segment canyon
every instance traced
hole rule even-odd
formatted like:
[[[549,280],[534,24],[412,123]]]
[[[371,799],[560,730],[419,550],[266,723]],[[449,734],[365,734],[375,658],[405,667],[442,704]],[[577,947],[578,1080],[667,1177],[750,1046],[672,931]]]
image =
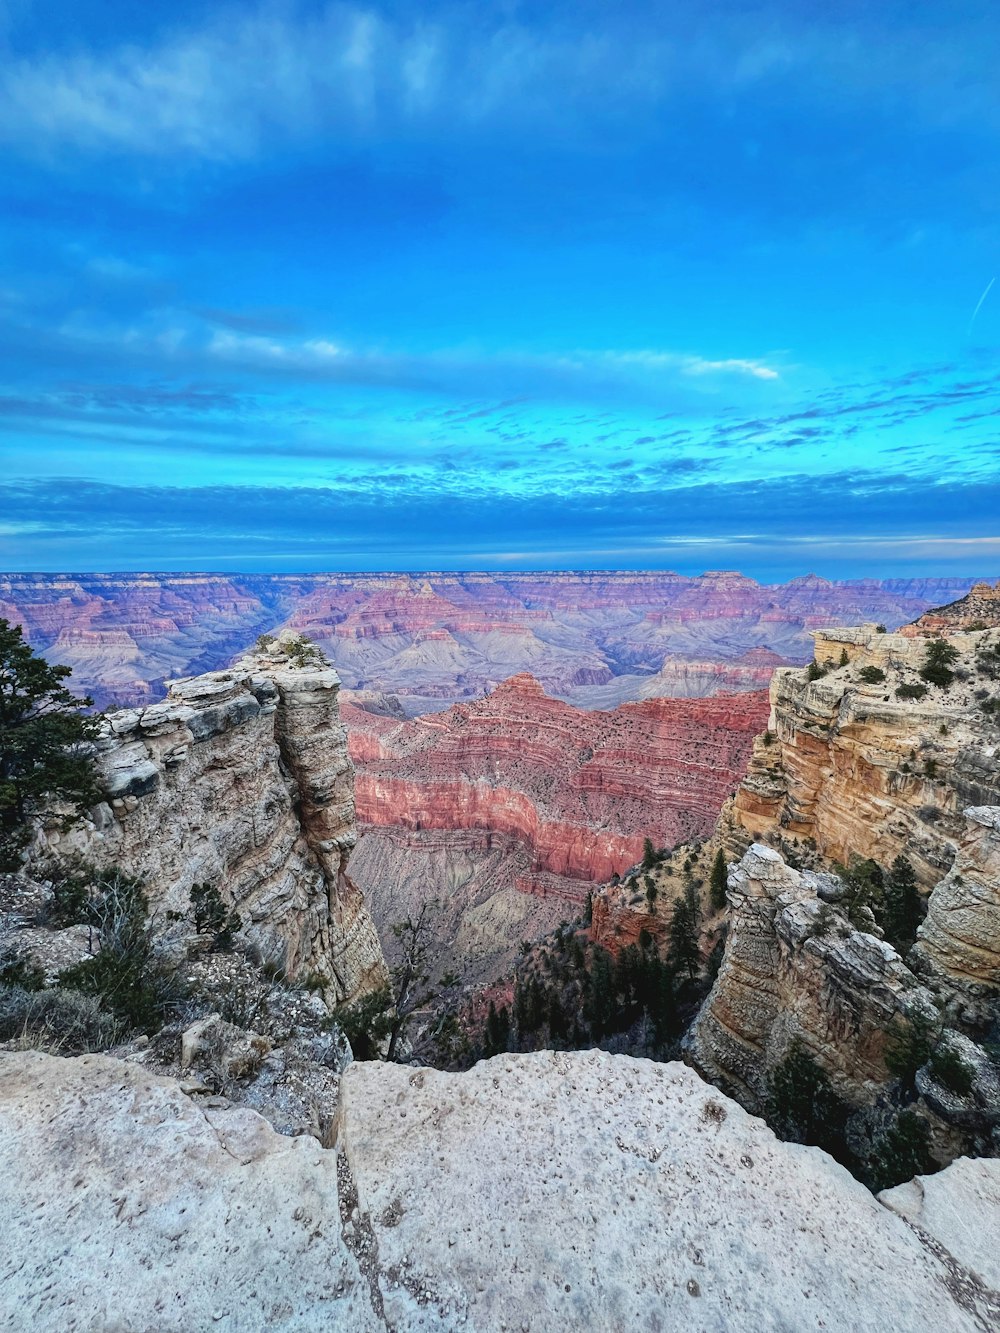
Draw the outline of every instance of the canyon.
[[[653,694],[703,695],[722,690],[765,688],[774,665],[808,660],[812,628],[875,621],[894,628],[969,591],[972,579],[899,579],[832,582],[813,576],[767,586],[732,571],[713,571],[694,578],[668,572],[612,572],[241,575],[185,574],[12,574],[0,576],[0,616],[24,628],[28,641],[52,660],[72,666],[74,687],[93,696],[98,707],[133,706],[162,698],[166,680],[225,667],[260,634],[287,628],[310,635],[326,652],[347,689],[395,694],[410,717],[484,694],[511,675],[530,671],[549,693],[582,707],[607,707]]]
[[[710,833],[721,805],[742,777],[754,736],[767,720],[766,696],[760,692],[687,699],[650,699],[609,710],[582,710],[548,696],[535,678],[525,673],[510,678],[482,699],[406,722],[343,704],[355,777],[359,843],[352,869],[378,922],[400,920],[427,898],[440,901],[439,947],[452,966],[464,965],[468,980],[482,980],[512,962],[519,942],[579,912],[590,889],[640,861],[647,837],[658,848]],[[518,898],[525,893],[543,901],[530,907]]]

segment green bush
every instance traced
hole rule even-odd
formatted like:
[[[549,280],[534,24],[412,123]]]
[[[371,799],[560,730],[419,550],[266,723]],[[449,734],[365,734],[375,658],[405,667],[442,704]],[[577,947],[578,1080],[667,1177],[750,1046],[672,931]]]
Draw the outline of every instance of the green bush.
[[[824,677],[827,673],[827,668],[821,665],[814,659],[809,665],[807,669],[807,679],[810,681],[815,681]]]
[[[848,1109],[836,1095],[826,1074],[799,1043],[795,1042],[769,1079],[766,1108],[768,1122],[778,1135],[786,1140],[817,1145],[839,1156],[842,1147]]]
[[[928,693],[926,685],[915,683],[904,683],[897,687],[895,692],[897,697],[901,699],[922,699]]]
[[[16,1042],[25,1047],[42,1049],[56,1054],[73,1055],[108,1049],[122,1036],[121,1025],[103,1007],[96,997],[60,988],[32,991],[19,986],[0,986],[0,1041]]]
[[[954,679],[954,672],[950,669],[960,656],[958,650],[944,639],[936,639],[928,643],[924,663],[919,672],[922,679],[941,688],[948,688]]]
[[[360,1061],[377,1059],[380,1048],[388,1037],[393,1027],[393,999],[388,987],[383,987],[336,1011],[334,1019],[349,1041],[355,1058]]]
[[[870,665],[862,668],[859,673],[860,678],[864,683],[873,684],[878,684],[883,683],[886,679],[886,673],[881,669],[875,666]]]
[[[927,1122],[913,1110],[904,1110],[878,1141],[869,1159],[868,1170],[868,1184],[876,1192],[910,1180],[916,1175],[927,1173],[935,1168],[930,1153],[930,1131]]]
[[[146,918],[148,903],[140,882],[119,872],[107,872],[100,877],[100,887],[91,896],[88,911],[91,923],[97,928],[101,951],[60,974],[59,986],[97,998],[105,1009],[116,1017],[126,1031],[156,1032],[162,1024],[168,1009],[183,997],[175,974],[166,970],[153,959],[151,937]]]
[[[213,949],[228,952],[233,948],[233,936],[240,929],[241,923],[238,913],[227,908],[217,888],[209,883],[199,883],[192,886],[190,894],[196,933],[213,935]]]
[[[43,969],[27,957],[12,955],[0,959],[0,986],[18,987],[26,991],[38,991],[43,988],[45,979]]]

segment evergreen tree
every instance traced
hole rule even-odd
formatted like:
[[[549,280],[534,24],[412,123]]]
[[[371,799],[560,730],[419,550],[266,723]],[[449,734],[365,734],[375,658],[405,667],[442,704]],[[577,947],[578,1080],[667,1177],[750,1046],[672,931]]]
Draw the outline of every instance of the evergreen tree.
[[[655,867],[657,862],[656,853],[650,838],[644,838],[642,868],[645,870],[649,870]]]
[[[885,912],[884,927],[888,940],[904,955],[914,942],[922,913],[920,896],[918,892],[914,868],[907,857],[899,854],[892,863],[885,883]]]
[[[78,817],[101,798],[86,742],[95,735],[95,722],[80,711],[93,703],[91,699],[75,697],[62,683],[72,674],[68,666],[51,666],[24,642],[21,628],[0,618],[0,870],[17,868],[30,835],[30,819],[58,804],[69,810],[68,818]]]
[[[769,1122],[782,1139],[821,1146],[837,1157],[843,1153],[843,1137],[846,1124],[846,1109],[834,1092],[827,1075],[799,1043],[795,1042],[779,1065],[774,1070],[769,1080],[767,1104]]]
[[[954,672],[950,669],[959,656],[958,650],[945,640],[939,638],[928,643],[924,663],[919,672],[922,679],[946,689],[954,680]]]
[[[685,972],[692,981],[696,975],[701,961],[698,937],[697,915],[692,905],[690,892],[675,898],[669,929],[669,945],[668,956],[673,967],[679,972]]]
[[[713,910],[723,910],[727,904],[727,878],[728,874],[726,861],[722,850],[720,847],[713,862],[710,879],[710,899]]]

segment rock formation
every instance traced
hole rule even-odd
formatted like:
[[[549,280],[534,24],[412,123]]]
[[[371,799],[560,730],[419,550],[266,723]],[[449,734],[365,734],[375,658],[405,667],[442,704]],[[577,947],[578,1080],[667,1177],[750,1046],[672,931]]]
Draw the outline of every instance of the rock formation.
[[[107,715],[97,747],[97,766],[108,797],[88,822],[63,833],[57,825],[45,829],[34,855],[77,853],[98,866],[115,866],[142,878],[154,910],[161,914],[186,911],[193,883],[212,882],[239,913],[247,936],[292,974],[311,972],[324,978],[331,1001],[350,999],[381,984],[385,976],[380,947],[361,894],[346,871],[355,840],[353,772],[338,711],[338,676],[332,669],[297,662],[287,640],[224,671],[169,683],[164,703]]]
[[[912,858],[922,887],[927,891],[950,868],[958,843],[966,836],[965,807],[1000,804],[1000,769],[995,762],[1000,731],[984,707],[992,681],[986,663],[999,637],[995,631],[962,632],[947,639],[958,653],[955,682],[947,689],[922,683],[919,673],[927,652],[925,639],[881,632],[874,626],[816,632],[815,660],[826,673],[814,680],[801,669],[778,669],[771,684],[769,730],[756,741],[747,774],[720,825],[730,855],[739,855],[753,838],[789,848],[808,843],[822,859],[846,863],[851,856],[872,857],[886,867],[901,852]],[[925,690],[923,697],[899,697],[899,689]],[[865,681],[862,672],[880,672],[883,680]]]
[[[847,1104],[856,1108],[877,1103],[900,1071],[886,1064],[887,1051],[900,1032],[920,1026],[965,1066],[965,1089],[943,1087],[925,1049],[913,1088],[941,1162],[969,1149],[996,1153],[1000,1120],[1000,1077],[981,1045],[998,1021],[1000,977],[1000,733],[989,693],[1000,673],[1000,634],[994,629],[963,630],[946,636],[953,660],[939,684],[923,675],[930,638],[937,639],[951,611],[942,609],[928,634],[887,634],[873,626],[816,633],[816,665],[810,670],[778,670],[772,683],[769,729],[756,743],[747,776],[719,819],[718,840],[729,851],[729,931],[719,974],[685,1041],[695,1066],[754,1109],[764,1108],[774,1069],[794,1047],[813,1058]],[[841,905],[845,887],[825,870],[866,857],[887,869],[898,854],[909,858],[926,899],[926,916],[904,961],[878,930],[874,915],[852,927]],[[814,867],[799,872],[785,860]]]
[[[766,1102],[770,1075],[796,1042],[818,1063],[851,1104],[870,1102],[892,1077],[885,1066],[886,1044],[900,1016],[921,1008],[932,1014],[932,999],[891,946],[871,935],[823,919],[823,881],[833,877],[795,871],[772,849],[755,843],[729,875],[730,929],[719,975],[687,1038],[687,1051],[700,1071],[748,1105],[760,1109]]]
[[[237,575],[176,574],[12,575],[0,577],[0,616],[23,625],[31,645],[74,668],[74,684],[104,707],[146,704],[162,697],[164,680],[224,667],[261,632],[287,626],[307,633],[326,648],[348,687],[400,694],[412,715],[484,693],[511,675],[530,670],[549,692],[584,707],[607,707],[654,692],[688,695],[767,686],[766,662],[745,657],[762,649],[780,659],[802,661],[809,651],[808,631],[819,626],[878,621],[894,627],[968,590],[972,580],[897,580],[832,583],[814,576],[766,587],[733,572],[715,571],[694,579],[666,572],[374,575]]]
[[[786,1144],[686,1068],[594,1052],[497,1057],[460,1076],[396,1066],[353,1064],[343,1075],[335,1150],[323,1151],[311,1137],[283,1138],[251,1110],[204,1105],[138,1067],[96,1055],[69,1060],[28,1052],[0,1054],[0,1226],[10,1242],[0,1254],[0,1320],[4,1327],[49,1330],[330,1329],[544,1330],[678,1328],[777,1330],[813,1326],[839,1333],[905,1328],[910,1333],[982,1333],[1000,1318],[994,1259],[1000,1228],[997,1163],[965,1161],[928,1183],[923,1208],[891,1191],[884,1206],[820,1151]],[[975,1232],[956,1224],[956,1214],[976,1208]]]
[[[487,698],[402,724],[345,706],[351,755],[357,768],[356,799],[359,824],[410,829],[475,829],[516,838],[531,848],[535,869],[574,880],[602,881],[641,857],[645,836],[662,846],[710,830],[724,796],[735,787],[766,708],[760,695],[721,696],[702,700],[650,700],[606,712],[586,712],[548,697],[530,674],[510,678]]]
[[[954,864],[929,895],[926,917],[919,930],[913,963],[965,990],[990,996],[1000,990],[1000,809],[994,806],[965,809],[966,833],[960,840]]]

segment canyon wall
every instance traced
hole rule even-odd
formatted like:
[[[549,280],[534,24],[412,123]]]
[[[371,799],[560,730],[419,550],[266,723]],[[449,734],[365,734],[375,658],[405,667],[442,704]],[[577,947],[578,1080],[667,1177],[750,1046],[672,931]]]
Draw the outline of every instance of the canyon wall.
[[[323,979],[331,1003],[353,999],[385,982],[380,946],[361,894],[347,870],[355,840],[353,771],[338,710],[339,677],[332,669],[297,663],[277,641],[268,652],[243,659],[231,669],[169,683],[164,703],[106,715],[97,747],[97,768],[107,796],[88,821],[65,832],[53,825],[43,831],[33,857],[78,853],[99,866],[116,867],[143,879],[153,908],[158,914],[187,911],[192,884],[209,881],[240,914],[246,936],[294,976],[310,972]]]
[[[934,1153],[942,1163],[967,1150],[995,1154],[1000,1144],[1000,1074],[987,1053],[1000,1019],[1000,686],[1000,619],[995,598],[991,625],[981,613],[985,601],[977,592],[975,617],[964,602],[938,611],[901,634],[882,633],[874,626],[817,632],[815,669],[778,671],[771,685],[769,731],[757,740],[746,777],[719,819],[718,842],[729,854],[727,937],[720,970],[685,1042],[695,1066],[754,1110],[767,1105],[771,1076],[795,1047],[812,1056],[850,1106],[878,1105],[901,1071],[886,1058],[899,1034],[922,1029],[932,1034],[915,1075],[916,1102],[932,1133]],[[903,956],[883,938],[875,916],[849,912],[842,881],[828,870],[868,856],[887,869],[899,854],[911,860],[927,913]],[[943,636],[950,647],[952,679],[936,684],[922,676],[930,642]],[[928,1057],[935,1045],[966,1066],[967,1087],[944,1086]]]
[[[0,617],[22,624],[31,645],[74,669],[74,685],[104,707],[149,703],[163,696],[165,680],[224,667],[262,632],[287,627],[307,633],[325,648],[347,687],[399,694],[410,716],[483,694],[510,675],[530,670],[551,693],[583,707],[607,707],[652,694],[700,695],[767,686],[768,666],[807,658],[811,628],[872,620],[895,627],[967,590],[972,580],[894,580],[833,583],[811,576],[780,585],[763,585],[730,571],[713,571],[694,579],[667,572],[611,572],[303,575],[111,574],[0,575]]]
[[[753,737],[767,713],[762,696],[749,694],[694,700],[652,700],[623,706],[611,712],[586,712],[549,697],[535,679],[523,673],[508,680],[484,699],[404,723],[344,706],[351,755],[357,769],[356,798],[359,824],[409,829],[476,829],[511,837],[532,848],[532,869],[575,880],[602,881],[639,859],[647,835],[660,847],[709,831],[721,804],[739,780]]]
[[[922,681],[920,674],[928,640],[908,633],[880,633],[874,625],[855,629],[817,631],[815,657],[827,673],[814,680],[802,669],[777,670],[771,685],[769,730],[755,742],[749,769],[732,802],[724,810],[720,829],[730,855],[739,855],[754,838],[793,851],[809,846],[824,860],[847,863],[851,856],[871,857],[886,867],[901,852],[912,858],[922,889],[929,890],[950,866],[966,828],[965,808],[1000,804],[1000,769],[996,761],[1000,729],[988,703],[995,686],[991,655],[1000,635],[992,629],[954,633],[947,638],[957,654],[955,681],[946,689]],[[922,698],[899,697],[898,689],[926,691]],[[867,669],[882,673],[883,680],[866,681],[861,674]]]
[[[465,963],[477,980],[487,980],[512,962],[520,939],[535,937],[579,912],[589,889],[641,860],[646,837],[659,847],[709,832],[723,801],[738,783],[754,736],[767,714],[762,693],[695,699],[661,699],[623,705],[612,711],[585,711],[549,697],[530,674],[512,677],[484,699],[406,722],[343,705],[355,768],[357,813],[362,836],[353,867],[382,929],[429,897],[443,903],[439,930],[448,955]]]

